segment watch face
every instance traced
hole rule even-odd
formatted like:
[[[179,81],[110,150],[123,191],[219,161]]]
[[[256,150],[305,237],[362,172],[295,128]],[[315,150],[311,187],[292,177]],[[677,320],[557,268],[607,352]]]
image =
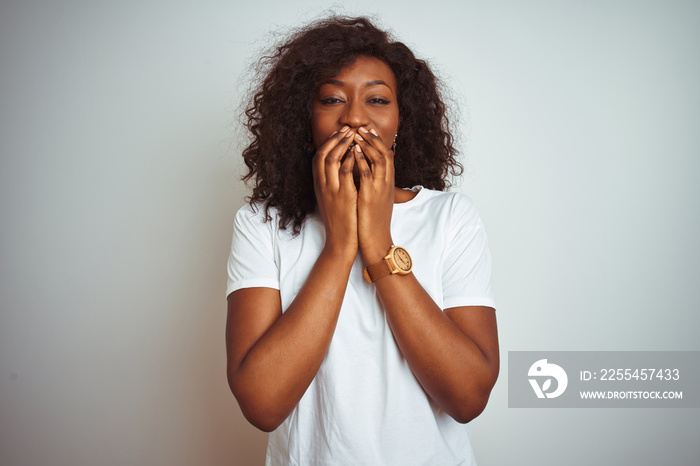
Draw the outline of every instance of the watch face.
[[[402,248],[396,248],[394,251],[394,261],[397,266],[404,271],[410,271],[412,266],[412,262],[410,256],[406,250]]]

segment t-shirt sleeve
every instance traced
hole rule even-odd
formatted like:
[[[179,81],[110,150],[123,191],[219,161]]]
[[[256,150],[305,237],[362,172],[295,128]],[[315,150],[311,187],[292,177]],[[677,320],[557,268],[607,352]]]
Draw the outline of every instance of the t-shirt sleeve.
[[[228,275],[226,296],[235,291],[242,288],[265,287],[279,289],[279,276],[274,253],[274,243],[275,219],[264,222],[264,209],[261,207],[254,209],[247,205],[239,210],[234,218],[232,244],[227,267]]]
[[[448,242],[443,270],[443,304],[445,309],[460,306],[486,306],[495,308],[495,301],[491,283],[492,261],[485,229],[476,209],[471,200],[463,195],[455,195],[453,202],[451,214],[452,219],[451,236]]]

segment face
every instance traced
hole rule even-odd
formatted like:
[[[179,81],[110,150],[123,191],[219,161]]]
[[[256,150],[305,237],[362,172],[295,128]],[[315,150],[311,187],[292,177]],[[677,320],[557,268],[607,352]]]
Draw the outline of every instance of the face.
[[[314,145],[318,149],[335,132],[346,126],[355,129],[362,127],[375,130],[388,148],[392,145],[399,123],[396,79],[390,67],[382,61],[371,57],[359,56],[355,62],[343,68],[336,76],[322,83],[313,103],[312,110],[312,132]]]

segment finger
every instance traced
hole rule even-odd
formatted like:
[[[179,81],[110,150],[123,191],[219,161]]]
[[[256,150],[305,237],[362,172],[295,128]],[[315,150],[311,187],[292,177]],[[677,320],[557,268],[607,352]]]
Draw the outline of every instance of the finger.
[[[342,140],[338,143],[326,157],[324,165],[326,184],[331,191],[336,193],[339,188],[340,184],[339,175],[343,158],[347,152],[355,134],[355,132],[351,130],[346,132]]]
[[[355,160],[357,164],[361,180],[362,179],[370,179],[373,175],[363,151],[362,150],[360,145],[358,144],[353,152]]]
[[[335,146],[341,142],[349,129],[349,126],[343,126],[340,130],[335,132],[318,148],[317,153],[323,156],[328,155]]]
[[[386,149],[382,152],[368,142],[374,135],[370,133],[368,138],[355,138],[362,150],[371,165],[371,171],[374,179],[386,179],[388,173],[393,173],[393,158],[389,158]]]
[[[381,137],[379,137],[377,133],[374,129],[370,129],[371,136],[368,141],[372,147],[376,148],[379,153],[380,153],[389,160],[393,161],[394,155],[395,155],[393,151],[390,147],[388,147]]]
[[[357,131],[354,130],[348,130],[341,134],[341,138],[337,144],[330,151],[326,157],[327,160],[330,159],[334,162],[340,163],[347,151],[350,145],[354,141],[354,137]]]
[[[345,125],[341,130],[334,133],[328,139],[315,153],[313,165],[314,165],[316,178],[321,185],[325,186],[327,182],[327,175],[325,167],[327,159],[329,155],[336,155],[333,151],[339,144],[343,144],[345,137],[348,133],[349,127]]]
[[[355,187],[353,177],[353,171],[355,160],[353,153],[355,152],[354,149],[351,149],[345,158],[341,165],[339,172],[340,189],[351,190],[356,190]]]
[[[358,129],[362,137],[366,140],[368,144],[376,149],[380,152],[387,152],[388,148],[386,144],[383,140],[373,128],[369,129],[362,127]]]

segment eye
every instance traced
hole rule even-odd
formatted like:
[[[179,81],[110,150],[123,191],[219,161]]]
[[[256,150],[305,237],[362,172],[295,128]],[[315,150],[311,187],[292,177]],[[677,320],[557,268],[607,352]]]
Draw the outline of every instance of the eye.
[[[390,101],[382,98],[372,98],[374,99],[370,99],[368,102],[372,104],[383,105],[387,105],[391,103]]]
[[[326,98],[320,99],[321,104],[326,105],[331,105],[340,103],[344,102],[341,99],[333,97],[328,97],[330,98]]]

